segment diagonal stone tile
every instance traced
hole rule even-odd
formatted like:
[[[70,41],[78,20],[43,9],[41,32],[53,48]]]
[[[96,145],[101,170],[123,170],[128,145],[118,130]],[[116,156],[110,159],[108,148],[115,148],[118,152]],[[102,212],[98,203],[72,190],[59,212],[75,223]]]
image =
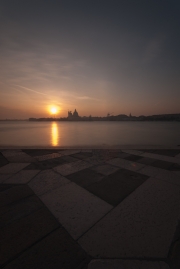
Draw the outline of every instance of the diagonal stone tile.
[[[40,161],[34,162],[36,163],[31,163],[30,165],[25,168],[25,169],[30,170],[41,170],[52,169],[54,167],[58,166],[58,165],[66,163],[65,159],[64,161],[61,157],[58,158],[50,159],[42,161],[38,162]]]
[[[153,177],[162,180],[167,181],[169,183],[173,184],[180,185],[180,181],[179,176],[171,171],[166,170],[159,168],[148,166],[146,166],[144,167],[137,172],[151,177]]]
[[[143,157],[146,157],[150,158],[164,161],[169,162],[176,163],[180,164],[180,159],[173,157],[168,156],[160,155],[153,153],[143,153]]]
[[[63,175],[64,176],[69,175],[71,174],[90,167],[93,165],[87,162],[82,161],[78,161],[76,162],[69,163],[61,165],[60,165],[54,168],[54,172],[55,171]]]
[[[176,155],[175,154],[175,158],[176,158],[180,159],[180,153]]]
[[[42,171],[30,181],[28,185],[29,185],[34,192],[39,196],[62,186],[69,183],[70,181],[59,174],[56,173],[52,170],[44,170],[46,171]]]
[[[10,177],[13,175],[11,174],[0,174],[0,183],[2,183]]]
[[[138,156],[143,154],[143,151],[135,150],[122,150],[123,152],[134,155],[138,155]]]
[[[40,170],[22,170],[16,174],[11,175],[11,177],[5,180],[4,183],[19,184],[25,184],[29,182],[32,178],[40,172]]]
[[[30,164],[28,163],[10,163],[2,167],[0,167],[0,174],[11,174],[16,173],[23,169],[24,168]]]
[[[1,265],[6,263],[7,261],[15,258],[26,249],[36,242],[43,238],[47,234],[56,229],[59,225],[58,223],[46,208],[43,207],[27,216],[20,219],[4,227],[1,227],[0,232],[1,244],[4,246],[1,250],[0,263]]]
[[[3,153],[0,153],[0,167],[4,166],[4,165],[8,164],[8,162],[6,158],[1,154]]]
[[[132,193],[132,194],[102,219],[77,241],[86,251],[86,252],[94,257],[119,258],[133,257],[140,258],[166,258],[175,232],[177,223],[180,216],[180,205],[179,201],[180,193],[180,187],[167,183],[167,182],[151,178],[149,179]]]
[[[86,231],[94,224],[105,215],[108,211],[112,209],[112,206],[108,204],[79,186],[74,183],[70,183],[63,186],[59,188],[41,196],[40,198],[58,220],[61,223],[74,239],[76,239],[82,235]]]
[[[92,156],[92,153],[90,152],[80,152],[72,155],[74,156],[72,157],[78,158],[76,159],[81,159],[82,160]]]
[[[97,172],[106,176],[107,176],[117,171],[118,169],[119,171],[119,168],[106,164],[102,164],[104,165],[100,165],[90,168],[93,170]]]
[[[104,163],[104,160],[99,158],[98,156],[94,156],[94,155],[91,157],[86,158],[86,160],[84,160],[92,165],[96,165]]]
[[[145,164],[146,165],[151,165],[152,164],[157,160],[150,158],[140,156],[142,157],[138,160],[136,161],[139,163]]]
[[[107,161],[107,163],[112,165],[117,166],[121,168],[127,169],[132,171],[136,171],[140,169],[146,165],[142,164],[126,160],[124,159],[116,158],[114,159],[113,159],[109,161]]]
[[[60,150],[52,149],[25,149],[22,151],[29,155],[33,157],[38,156],[46,155],[54,153],[58,153],[59,151]]]
[[[64,155],[60,158],[62,159],[66,162],[69,163],[79,161],[79,159],[73,157],[68,155]]]
[[[0,186],[8,186],[6,187],[8,188],[1,192],[0,197],[0,206],[5,206],[9,204],[14,203],[19,200],[22,199],[23,199],[34,194],[32,190],[26,185],[15,185],[3,184]],[[9,186],[11,187],[8,187]]]
[[[16,163],[20,163],[18,162],[23,163],[29,163],[37,161],[32,157],[28,155],[27,154],[22,152],[22,154],[20,154],[12,156],[6,157],[9,162]]]
[[[66,150],[57,151],[62,155],[72,155],[80,152],[82,150],[70,149],[68,149]]]
[[[17,150],[19,149],[15,150],[3,150],[1,151],[3,155],[3,156],[7,158],[8,157],[19,156],[24,154],[25,153],[21,150]]]
[[[12,203],[12,204],[1,207],[0,211],[1,217],[0,227],[6,226],[15,221],[17,221],[22,218],[43,207],[44,207],[44,204],[40,201],[38,197],[34,195],[32,195],[27,197],[26,197],[23,199],[16,201],[16,203]]]
[[[14,269],[12,268],[25,269],[23,268],[30,269],[34,268],[43,269],[62,269],[60,268],[67,269],[83,269],[87,268],[90,258],[62,227],[60,227],[51,233],[36,244],[31,247],[24,252],[18,257],[11,262],[3,268],[8,269]]]
[[[52,154],[48,154],[39,156],[35,156],[35,159],[39,161],[43,161],[47,160],[61,157],[62,155],[58,153],[50,153]]]
[[[142,175],[135,172],[123,169],[122,169],[102,179],[102,180],[90,185],[84,186],[85,188],[100,198],[112,205],[115,206],[118,204],[126,197],[138,187],[146,180],[149,178],[146,176],[142,176]]]
[[[90,262],[88,266],[88,269],[170,269],[169,265],[167,264],[163,261],[147,261],[133,260],[129,260],[111,259],[95,259]]]
[[[136,155],[130,155],[127,157],[125,157],[126,160],[133,161],[137,161],[143,157]]]
[[[86,187],[94,183],[102,180],[104,176],[99,174],[92,170],[88,169],[84,169],[84,170],[79,171],[75,173],[68,175],[67,178],[82,187]]]

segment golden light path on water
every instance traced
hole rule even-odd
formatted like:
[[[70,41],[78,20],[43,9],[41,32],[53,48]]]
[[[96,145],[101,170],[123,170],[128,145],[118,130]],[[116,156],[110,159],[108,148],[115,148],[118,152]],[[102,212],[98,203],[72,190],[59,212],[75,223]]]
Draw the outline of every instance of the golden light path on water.
[[[51,129],[51,142],[52,146],[57,146],[58,144],[59,133],[58,132],[58,126],[56,122],[52,122]]]

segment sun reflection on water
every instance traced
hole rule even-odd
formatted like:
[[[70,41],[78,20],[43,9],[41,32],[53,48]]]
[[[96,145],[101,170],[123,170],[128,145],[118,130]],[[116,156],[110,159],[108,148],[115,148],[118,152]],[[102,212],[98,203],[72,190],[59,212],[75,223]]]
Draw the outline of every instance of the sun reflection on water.
[[[52,146],[57,146],[58,144],[58,136],[59,138],[58,131],[58,126],[56,122],[53,122],[51,126],[51,136],[52,134],[51,139]]]

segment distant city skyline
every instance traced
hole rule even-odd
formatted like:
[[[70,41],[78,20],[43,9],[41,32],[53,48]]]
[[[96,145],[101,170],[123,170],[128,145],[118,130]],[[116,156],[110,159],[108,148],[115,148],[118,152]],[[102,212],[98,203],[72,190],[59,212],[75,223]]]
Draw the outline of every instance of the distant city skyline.
[[[0,119],[12,118],[21,119],[47,117],[53,115],[52,107],[56,108],[56,117],[66,117],[70,108],[77,108],[80,115],[104,116],[108,113],[116,115],[120,114],[133,115],[175,114],[180,112],[180,49],[180,15],[180,3],[176,0],[167,0],[163,1],[157,0],[146,1],[142,0],[135,1],[125,0],[120,1],[100,0],[75,1],[65,0],[60,1],[40,0],[23,1],[19,0],[2,0],[0,4],[1,16],[1,31],[0,40],[1,44],[0,57]]]

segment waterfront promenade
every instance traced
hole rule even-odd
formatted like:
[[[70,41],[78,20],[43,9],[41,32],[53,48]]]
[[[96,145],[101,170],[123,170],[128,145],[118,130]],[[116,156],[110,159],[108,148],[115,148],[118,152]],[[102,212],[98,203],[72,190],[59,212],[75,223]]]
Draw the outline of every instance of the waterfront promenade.
[[[34,268],[41,269],[49,268],[78,269],[174,269],[180,269],[180,147],[170,149],[56,149],[0,149],[0,211],[1,219],[0,240],[1,244],[0,259],[0,268],[11,269],[30,269]]]

